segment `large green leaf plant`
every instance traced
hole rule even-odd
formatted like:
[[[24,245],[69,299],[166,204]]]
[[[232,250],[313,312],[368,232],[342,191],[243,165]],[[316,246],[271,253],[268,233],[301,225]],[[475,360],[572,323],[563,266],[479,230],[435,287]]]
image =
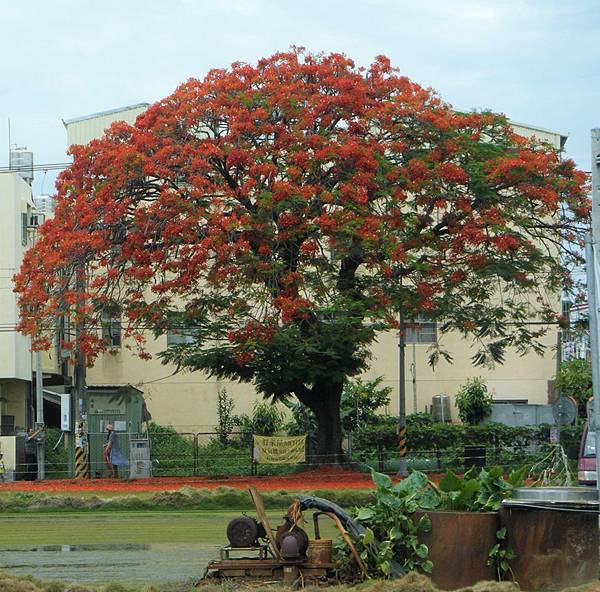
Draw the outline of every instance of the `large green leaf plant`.
[[[470,469],[461,477],[449,470],[437,486],[422,472],[414,471],[406,478],[394,484],[390,477],[372,470],[372,477],[375,487],[373,501],[368,505],[354,509],[354,518],[365,527],[364,533],[353,539],[369,577],[389,578],[414,570],[431,573],[433,566],[427,546],[419,541],[419,532],[429,532],[432,526],[427,511],[442,510],[477,512],[496,511],[500,508],[502,500],[511,497],[515,488],[522,486],[525,470],[514,470],[505,480],[501,466],[488,469]],[[497,568],[508,569],[499,564],[515,555],[504,550],[503,537],[498,537],[498,545],[491,550],[490,561],[498,563]],[[348,551],[341,544],[338,548],[342,576],[351,569]]]

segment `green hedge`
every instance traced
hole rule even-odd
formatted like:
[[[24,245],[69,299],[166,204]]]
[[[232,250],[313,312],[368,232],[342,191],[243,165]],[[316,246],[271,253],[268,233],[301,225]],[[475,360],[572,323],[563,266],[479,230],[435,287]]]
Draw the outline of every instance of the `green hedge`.
[[[520,451],[524,452],[533,447],[543,448],[549,443],[550,425],[519,427],[512,427],[497,423],[488,423],[470,427],[462,424],[427,423],[420,420],[412,424],[409,416],[407,420],[407,435],[409,451],[436,451],[459,450],[472,445],[501,450]],[[380,448],[394,451],[397,447],[397,437],[396,433],[397,419],[393,417],[383,417],[378,424],[361,427],[353,433],[353,450],[364,451]],[[561,443],[571,458],[576,457],[582,430],[582,425],[563,427],[561,431]]]

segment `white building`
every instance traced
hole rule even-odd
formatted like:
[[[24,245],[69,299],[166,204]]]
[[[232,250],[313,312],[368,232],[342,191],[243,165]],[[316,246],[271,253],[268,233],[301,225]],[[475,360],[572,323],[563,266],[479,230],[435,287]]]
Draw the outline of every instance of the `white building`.
[[[20,172],[2,172],[0,176],[0,345],[0,435],[11,435],[19,428],[25,428],[28,423],[28,406],[31,395],[32,365],[31,360],[30,339],[17,332],[18,312],[15,295],[13,291],[12,277],[19,269],[24,253],[33,242],[33,215],[35,211],[31,187]]]

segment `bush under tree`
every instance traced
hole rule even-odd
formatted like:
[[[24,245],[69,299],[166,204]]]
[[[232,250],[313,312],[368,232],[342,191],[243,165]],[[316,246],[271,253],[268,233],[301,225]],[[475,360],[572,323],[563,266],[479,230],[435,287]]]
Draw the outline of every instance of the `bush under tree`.
[[[492,409],[493,399],[488,390],[485,380],[479,377],[475,377],[467,380],[466,384],[461,387],[456,394],[455,399],[455,403],[458,410],[459,416],[462,422],[469,425],[476,425],[491,415]]]
[[[586,418],[586,406],[589,399],[593,396],[592,385],[592,370],[591,363],[583,359],[574,359],[562,363],[555,379],[555,388],[560,392],[561,396],[571,397],[577,401],[579,417]]]

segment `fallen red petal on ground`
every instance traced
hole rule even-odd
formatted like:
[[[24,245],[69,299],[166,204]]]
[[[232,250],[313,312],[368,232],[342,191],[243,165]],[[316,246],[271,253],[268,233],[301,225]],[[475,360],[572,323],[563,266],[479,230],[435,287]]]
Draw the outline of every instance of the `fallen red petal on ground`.
[[[71,479],[38,481],[32,482],[22,481],[0,484],[0,491],[62,493],[87,491],[124,493],[131,492],[176,490],[185,486],[202,489],[214,489],[221,486],[243,489],[254,486],[263,491],[282,490],[352,489],[370,489],[373,485],[370,474],[357,472],[333,467],[324,467],[318,469],[282,476],[249,476],[214,478],[202,477],[157,477],[132,481],[105,479]]]

